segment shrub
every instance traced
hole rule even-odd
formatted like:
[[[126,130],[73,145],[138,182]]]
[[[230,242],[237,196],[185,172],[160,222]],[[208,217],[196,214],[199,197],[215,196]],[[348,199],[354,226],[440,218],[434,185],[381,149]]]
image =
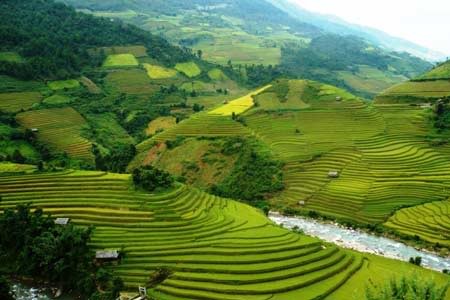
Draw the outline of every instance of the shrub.
[[[373,284],[366,289],[366,300],[402,300],[406,299],[423,300],[445,300],[447,290],[449,286],[448,284],[439,288],[433,280],[427,281],[423,279],[418,280],[416,277],[410,278],[404,277],[398,281],[394,278],[382,286],[377,286]]]
[[[173,177],[168,173],[164,171],[158,169],[152,166],[144,166],[138,168],[134,170],[132,176],[134,184],[148,191],[154,191],[157,189],[165,189],[170,187],[173,185],[174,181]]]
[[[152,287],[156,286],[161,283],[169,277],[172,273],[172,272],[169,268],[165,267],[161,267],[151,274],[149,279],[148,284],[151,288]]]
[[[410,263],[415,265],[420,266],[422,261],[422,258],[418,256],[419,257],[411,257],[409,260]]]

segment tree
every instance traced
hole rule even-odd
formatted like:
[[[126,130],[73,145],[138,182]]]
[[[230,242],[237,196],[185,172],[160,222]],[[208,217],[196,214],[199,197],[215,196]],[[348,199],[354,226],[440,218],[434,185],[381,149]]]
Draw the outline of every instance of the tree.
[[[144,166],[135,169],[132,175],[133,181],[136,186],[139,186],[148,191],[154,191],[157,189],[165,189],[170,187],[173,185],[174,181],[173,177],[168,173],[164,171],[158,169],[152,166]]]
[[[203,110],[204,108],[204,106],[197,104],[199,103],[194,103],[193,107],[193,111],[195,112],[199,112]]]
[[[202,59],[202,54],[203,54],[202,50],[199,49],[197,52],[197,55],[199,59]]]
[[[15,149],[11,158],[12,161],[16,163],[22,164],[25,163],[25,158],[17,148],[16,151]]]

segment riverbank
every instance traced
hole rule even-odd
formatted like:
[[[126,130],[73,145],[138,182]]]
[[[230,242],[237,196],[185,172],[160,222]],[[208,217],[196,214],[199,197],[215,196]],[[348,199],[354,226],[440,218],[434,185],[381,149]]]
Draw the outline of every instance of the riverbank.
[[[352,249],[361,252],[369,253],[404,261],[408,261],[412,257],[421,257],[423,267],[439,271],[450,270],[450,257],[441,257],[436,254],[426,251],[414,248],[396,240],[371,234],[357,229],[350,229],[336,223],[325,222],[321,222],[317,220],[298,216],[294,217],[284,216],[275,212],[269,212],[269,218],[276,223],[290,229],[298,229],[309,235],[317,237],[327,242],[333,243],[344,248]]]

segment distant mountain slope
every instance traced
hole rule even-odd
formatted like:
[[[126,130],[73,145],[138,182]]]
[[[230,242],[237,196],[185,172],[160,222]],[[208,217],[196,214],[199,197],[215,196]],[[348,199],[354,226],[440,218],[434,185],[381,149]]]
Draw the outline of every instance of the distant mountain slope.
[[[328,15],[324,15],[312,12],[302,8],[291,0],[268,0],[269,2],[286,12],[291,16],[320,28],[325,31],[341,35],[356,35],[387,49],[398,51],[405,51],[414,55],[430,61],[439,61],[445,58],[445,54],[424,47],[404,39],[392,36],[380,30],[372,28],[349,23],[337,17]]]

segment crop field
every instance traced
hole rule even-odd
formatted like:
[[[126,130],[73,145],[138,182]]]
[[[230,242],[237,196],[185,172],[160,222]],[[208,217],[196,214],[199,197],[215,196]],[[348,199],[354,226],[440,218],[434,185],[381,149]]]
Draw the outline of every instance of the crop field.
[[[80,87],[80,84],[78,80],[72,79],[71,80],[67,80],[53,81],[48,82],[48,84],[47,84],[50,89],[55,90],[72,89]]]
[[[31,108],[33,104],[38,103],[42,100],[42,95],[38,92],[17,92],[13,93],[0,93],[0,111],[3,111],[11,113],[17,112],[21,110],[27,110]]]
[[[16,118],[19,123],[24,127],[29,129],[34,128],[38,129],[37,136],[38,140],[44,142],[57,152],[65,152],[71,157],[88,161],[92,161],[93,157],[91,150],[92,147],[91,142],[81,136],[81,132],[84,126],[87,126],[85,119],[76,111],[72,108],[68,107],[66,108],[57,108],[38,110],[18,114]]]
[[[233,100],[226,104],[220,107],[209,112],[210,115],[230,116],[234,113],[237,115],[241,114],[253,107],[254,103],[253,97],[259,94],[265,90],[271,87],[271,84],[237,99]]]
[[[212,196],[201,191],[178,184],[172,189],[162,193],[150,194],[131,190],[129,175],[110,174],[101,172],[66,171],[62,173],[37,174],[0,177],[1,208],[13,207],[19,204],[30,203],[32,207],[39,207],[56,217],[69,217],[74,224],[81,226],[95,225],[91,246],[95,249],[118,249],[125,254],[119,265],[108,266],[125,281],[126,287],[133,290],[140,285],[145,285],[151,273],[161,267],[168,267],[173,273],[159,285],[148,290],[152,297],[162,300],[191,299],[238,300],[244,299],[255,300],[272,299],[277,300],[330,298],[348,300],[344,292],[352,289],[352,295],[360,299],[364,294],[364,286],[368,279],[377,282],[389,274],[397,275],[417,270],[423,277],[435,276],[437,284],[445,282],[445,275],[414,267],[409,264],[343,250],[315,239],[294,233],[275,225],[256,209],[234,201]],[[380,274],[381,268],[389,264],[389,272]],[[355,282],[352,286],[346,286],[349,281]]]
[[[143,64],[143,65],[147,72],[148,76],[152,79],[163,79],[172,78],[176,76],[177,75],[177,71],[173,69],[167,68],[160,66],[148,64],[146,63],[147,64]]]
[[[110,88],[119,92],[134,95],[140,95],[144,96],[151,95],[159,90],[159,86],[152,83],[146,72],[144,70],[136,69],[131,69],[129,70],[115,70],[109,73],[106,77],[106,85]]]
[[[197,65],[195,62],[188,62],[184,63],[180,63],[176,64],[175,69],[190,78],[198,76],[201,72],[201,70]]]
[[[400,232],[411,236],[416,235],[432,243],[438,243],[446,246],[450,246],[450,201],[442,201],[440,202],[434,202],[399,210],[385,223],[385,225]]]
[[[158,132],[164,130],[168,129],[176,125],[176,118],[175,118],[171,116],[166,116],[168,117],[159,117],[156,119],[151,121],[148,125],[146,132],[147,135],[153,135]]]
[[[134,55],[132,54],[126,53],[128,54],[114,54],[108,55],[108,56],[103,64],[103,67],[109,68],[120,67],[134,67],[139,65],[139,63]]]

